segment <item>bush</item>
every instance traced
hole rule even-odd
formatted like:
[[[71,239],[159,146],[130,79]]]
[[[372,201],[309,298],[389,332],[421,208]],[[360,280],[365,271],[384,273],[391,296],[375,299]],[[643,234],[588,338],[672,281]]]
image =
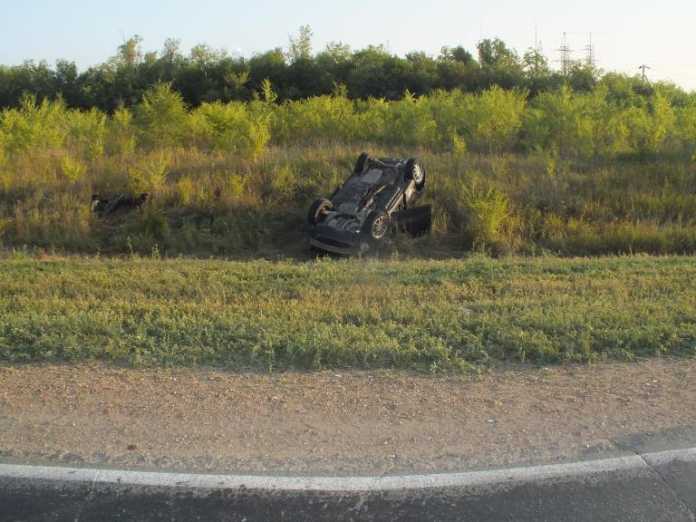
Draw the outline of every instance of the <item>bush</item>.
[[[50,102],[46,100],[37,105],[35,98],[27,96],[22,101],[20,108],[4,110],[0,119],[5,151],[10,155],[17,155],[36,150],[52,150],[59,149],[65,142],[65,130],[66,108],[62,102]]]
[[[556,93],[541,93],[532,103],[530,109],[526,114],[524,127],[525,143],[529,149],[541,149],[554,152],[564,157],[572,156],[586,157],[592,155],[592,121],[584,111],[579,99],[573,96],[569,88],[565,87]]]
[[[258,157],[265,149],[270,137],[270,133],[267,123],[261,118],[252,116],[243,103],[233,103],[223,104],[219,102],[205,103],[192,114],[192,126],[196,144],[201,147],[218,151],[232,152],[244,158],[252,159]]]
[[[164,147],[173,147],[181,144],[188,133],[188,114],[181,95],[177,92],[173,91],[168,84],[158,84],[143,95],[142,102],[136,107],[136,120],[140,133],[140,141],[151,148]]]
[[[522,92],[505,90],[498,87],[494,87],[478,95],[467,97],[468,105],[465,115],[465,136],[468,136],[467,143],[479,150],[490,152],[499,152],[511,149],[517,141],[517,136],[522,124],[522,120],[526,105],[526,93]]]
[[[407,91],[402,100],[390,103],[386,112],[383,141],[388,144],[413,147],[419,146],[424,147],[433,147],[437,141],[437,125],[431,113],[428,109],[427,101],[423,98],[417,99]]]
[[[99,159],[104,154],[105,144],[107,136],[107,116],[93,108],[90,112],[70,111],[64,111],[65,129],[65,142],[64,147],[88,161]]]
[[[78,160],[76,160],[71,157],[66,155],[61,159],[61,168],[63,176],[71,183],[75,183],[82,179],[86,172],[86,166]]]
[[[107,135],[106,148],[108,153],[112,155],[126,155],[134,152],[136,147],[136,130],[133,124],[133,115],[128,109],[120,108],[114,112],[113,116],[109,119],[107,127]]]
[[[164,187],[169,169],[171,165],[172,159],[171,155],[163,151],[155,153],[152,153],[145,156],[130,167],[128,171],[128,190],[133,194],[147,193],[152,194],[161,192]]]
[[[460,201],[466,217],[466,230],[471,239],[474,249],[481,250],[501,240],[502,227],[510,217],[509,202],[507,196],[493,187],[486,187],[474,182],[466,186],[462,186],[459,196]]]
[[[685,107],[675,113],[676,122],[673,129],[674,133],[672,137],[673,141],[673,147],[684,152],[686,156],[696,161],[696,104]]]
[[[277,108],[273,121],[273,135],[276,143],[285,144],[304,144],[329,141],[340,142],[350,142],[356,138],[354,119],[355,117],[353,103],[344,96],[321,96],[293,102],[286,102]]]
[[[676,115],[666,99],[658,93],[651,99],[648,107],[642,108],[633,107],[627,110],[624,115],[629,130],[628,135],[629,142],[633,151],[640,155],[653,155],[661,152],[668,135],[672,133]]]

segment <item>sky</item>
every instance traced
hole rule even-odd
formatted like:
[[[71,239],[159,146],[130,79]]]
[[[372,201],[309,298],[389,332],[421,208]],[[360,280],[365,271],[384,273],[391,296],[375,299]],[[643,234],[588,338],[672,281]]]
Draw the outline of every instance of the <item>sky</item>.
[[[287,47],[289,36],[306,24],[312,26],[314,49],[320,51],[328,42],[340,41],[357,50],[371,44],[384,44],[394,53],[403,54],[417,49],[436,56],[442,47],[462,45],[473,52],[480,39],[499,37],[521,54],[538,40],[552,65],[556,67],[564,31],[575,58],[582,58],[591,32],[598,68],[637,75],[640,64],[649,65],[648,76],[651,80],[667,80],[696,91],[696,0],[587,0],[583,2],[539,0],[512,1],[508,0],[350,0],[297,0],[291,1],[269,0],[138,0],[23,0],[0,0],[0,64],[18,65],[27,59],[44,60],[51,64],[62,58],[75,61],[82,69],[105,61],[125,39],[135,34],[142,36],[144,51],[159,50],[169,36],[180,39],[184,51],[199,43],[247,56],[277,47]]]

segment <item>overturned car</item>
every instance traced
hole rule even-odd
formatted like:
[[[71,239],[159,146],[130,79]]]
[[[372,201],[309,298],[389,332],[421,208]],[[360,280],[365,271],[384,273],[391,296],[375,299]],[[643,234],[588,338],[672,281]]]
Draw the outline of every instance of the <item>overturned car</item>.
[[[313,248],[323,251],[346,255],[356,254],[375,248],[385,239],[391,230],[402,230],[414,235],[426,233],[431,227],[431,207],[414,205],[425,190],[426,170],[414,159],[373,158],[364,152],[358,159],[351,177],[328,198],[316,200],[310,207],[307,219],[310,243]]]

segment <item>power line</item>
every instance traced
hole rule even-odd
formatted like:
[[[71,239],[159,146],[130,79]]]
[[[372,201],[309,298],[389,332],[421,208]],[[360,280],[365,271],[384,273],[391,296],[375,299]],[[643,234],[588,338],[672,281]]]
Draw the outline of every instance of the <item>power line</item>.
[[[647,83],[648,80],[647,77],[646,71],[651,69],[651,67],[647,65],[643,64],[637,68],[642,71],[641,72],[642,81]]]

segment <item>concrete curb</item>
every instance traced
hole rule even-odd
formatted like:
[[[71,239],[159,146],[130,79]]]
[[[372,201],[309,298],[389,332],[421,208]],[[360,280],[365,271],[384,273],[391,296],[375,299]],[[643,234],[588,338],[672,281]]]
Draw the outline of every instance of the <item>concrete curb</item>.
[[[82,483],[144,487],[172,488],[187,490],[238,490],[262,492],[321,492],[342,493],[385,492],[403,490],[423,490],[447,488],[467,488],[485,486],[507,486],[566,478],[575,479],[608,473],[647,470],[677,461],[696,463],[696,448],[681,449],[570,463],[459,473],[383,476],[326,477],[322,476],[267,476],[218,474],[197,474],[41,466],[0,464],[0,479],[24,481],[46,481],[60,483]]]

